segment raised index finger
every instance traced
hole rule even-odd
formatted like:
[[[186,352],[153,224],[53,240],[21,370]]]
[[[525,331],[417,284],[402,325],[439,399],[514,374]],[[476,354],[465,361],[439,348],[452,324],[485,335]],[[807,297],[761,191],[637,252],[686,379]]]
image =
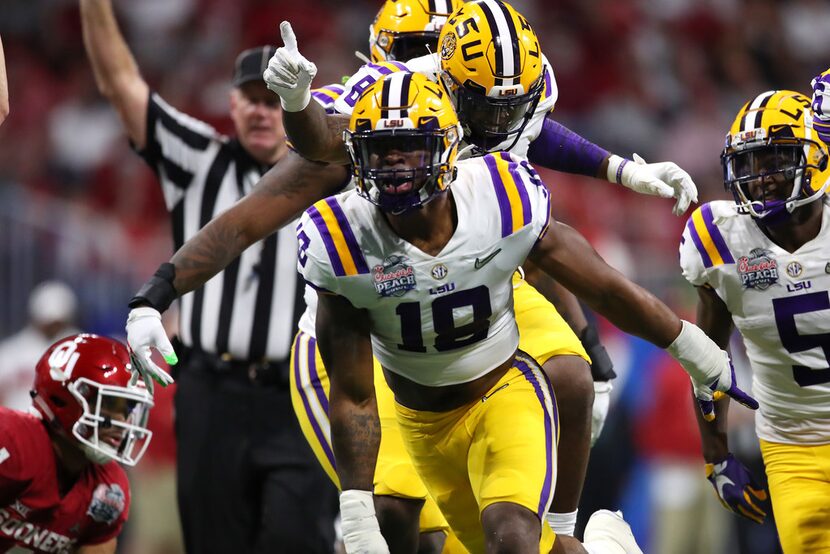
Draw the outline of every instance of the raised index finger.
[[[280,25],[280,30],[282,39],[286,49],[294,52],[298,52],[296,36],[293,31],[291,24],[287,21],[283,21]]]

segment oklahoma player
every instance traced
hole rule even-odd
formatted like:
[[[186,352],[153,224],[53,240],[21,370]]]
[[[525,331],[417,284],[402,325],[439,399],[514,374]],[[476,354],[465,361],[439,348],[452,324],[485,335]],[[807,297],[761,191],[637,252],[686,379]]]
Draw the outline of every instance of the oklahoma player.
[[[48,349],[36,365],[32,415],[0,407],[0,552],[6,552],[16,546],[28,551],[43,553],[76,552],[83,554],[106,554],[115,553],[117,538],[128,515],[130,492],[126,474],[116,461],[130,465],[137,463],[149,442],[152,433],[145,428],[152,399],[142,383],[131,384],[130,358],[127,348],[116,340],[89,334],[81,334],[62,339]]]

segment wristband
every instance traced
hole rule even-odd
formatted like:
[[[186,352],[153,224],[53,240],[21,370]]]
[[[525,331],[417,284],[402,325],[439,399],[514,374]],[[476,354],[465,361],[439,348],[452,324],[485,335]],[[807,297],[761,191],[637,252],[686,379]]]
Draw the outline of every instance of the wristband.
[[[624,176],[624,169],[630,160],[621,157],[613,154],[609,157],[606,177],[609,182],[615,182],[618,184],[624,184],[625,181]]]
[[[162,263],[155,273],[140,289],[130,300],[128,304],[129,308],[135,308],[143,305],[147,305],[155,309],[160,313],[164,312],[178,296],[173,283],[175,276],[175,266],[171,263]]]
[[[616,378],[617,376],[613,369],[613,364],[605,348],[601,343],[595,326],[589,323],[587,327],[580,333],[579,337],[580,341],[591,359],[591,370],[593,381],[609,381]]]

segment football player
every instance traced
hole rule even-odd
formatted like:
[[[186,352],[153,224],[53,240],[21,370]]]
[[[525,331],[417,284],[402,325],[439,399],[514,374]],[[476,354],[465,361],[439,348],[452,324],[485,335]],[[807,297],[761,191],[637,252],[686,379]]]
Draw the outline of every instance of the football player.
[[[698,324],[721,348],[727,345],[734,326],[740,331],[754,375],[753,390],[760,403],[755,420],[781,544],[785,553],[829,552],[830,548],[830,336],[830,207],[824,195],[829,183],[828,148],[818,138],[812,124],[809,98],[797,92],[773,90],[760,94],[742,106],[729,131],[721,158],[726,189],[732,193],[735,201],[713,201],[696,210],[688,222],[680,244],[680,263],[685,277],[698,291]],[[726,432],[727,398],[715,403],[716,421],[699,420],[707,475],[725,508],[760,524],[766,516],[767,492],[742,463],[730,453]]]
[[[299,268],[305,279],[319,292],[316,327],[320,351],[331,377],[330,417],[333,446],[340,481],[342,529],[347,552],[383,551],[384,543],[374,516],[372,489],[381,434],[373,382],[373,352],[395,396],[396,418],[407,450],[416,469],[455,534],[471,553],[500,548],[513,552],[584,552],[580,543],[566,536],[555,542],[552,530],[541,522],[554,493],[558,420],[553,390],[538,363],[517,348],[519,336],[513,313],[512,274],[526,257],[620,327],[667,349],[693,377],[699,399],[710,400],[715,389],[724,391],[752,408],[758,405],[737,388],[728,356],[692,324],[681,321],[661,302],[608,267],[575,230],[551,220],[548,191],[529,163],[503,152],[455,163],[462,130],[448,95],[437,84],[417,73],[395,72],[373,83],[355,104],[346,140],[358,189],[319,201],[303,215],[298,226]],[[619,520],[624,532],[602,536],[611,543],[594,543],[593,527],[585,533],[591,552],[640,552],[628,528]]]
[[[152,399],[142,382],[131,384],[131,362],[127,348],[116,340],[89,334],[68,336],[53,344],[42,356],[35,369],[32,415],[0,407],[0,553],[17,546],[27,551],[47,553],[74,552],[85,554],[115,553],[117,538],[128,515],[130,491],[126,474],[117,462],[132,466],[138,462],[149,443],[152,433],[145,428]]]
[[[348,115],[363,90],[382,75],[398,71],[417,71],[441,80],[455,102],[467,145],[462,147],[460,158],[502,149],[552,169],[610,179],[640,192],[678,197],[674,213],[683,213],[697,194],[690,177],[674,164],[632,164],[588,142],[548,117],[558,95],[553,74],[529,22],[510,6],[497,1],[485,0],[458,5],[441,31],[437,43],[419,49],[441,52],[400,63],[381,56],[385,51],[373,42],[370,47],[374,62],[367,65],[350,78],[334,105],[337,112]],[[572,295],[560,288],[554,301],[580,336],[576,336],[561,317],[532,287],[517,277],[516,305],[518,318],[527,351],[542,363],[560,394],[563,424],[562,446],[573,454],[561,468],[564,478],[558,482],[550,523],[560,533],[573,533],[591,443],[597,439],[607,412],[613,374],[608,356]],[[264,76],[272,89],[283,97],[285,123],[300,153],[314,159],[337,161],[343,157],[341,127],[346,121],[315,119],[316,105],[305,111],[306,93],[297,79],[310,79],[316,69],[296,51],[296,42],[288,27],[283,26],[284,39],[292,48],[278,50]],[[385,36],[409,36],[413,31],[402,32],[400,27],[418,11],[419,0],[388,1],[380,11],[369,37],[374,41]],[[563,356],[582,356],[587,348],[594,380],[589,380],[583,364]],[[377,27],[396,30],[385,35],[374,31]],[[293,109],[296,127],[291,127]],[[307,431],[306,435],[314,442],[314,435]]]

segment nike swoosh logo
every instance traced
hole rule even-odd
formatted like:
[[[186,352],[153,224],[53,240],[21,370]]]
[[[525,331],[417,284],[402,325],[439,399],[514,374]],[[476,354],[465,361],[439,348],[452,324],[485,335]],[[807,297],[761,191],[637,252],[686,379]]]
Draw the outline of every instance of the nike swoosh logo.
[[[493,259],[497,254],[501,252],[502,248],[499,248],[484,258],[482,259],[476,258],[475,263],[475,269],[477,270],[483,267]]]
[[[730,485],[735,486],[735,482],[726,476],[721,474],[715,477],[715,485],[720,497],[724,499],[724,494],[723,489],[726,485]]]
[[[484,395],[481,399],[482,404],[483,403],[498,392],[508,387],[510,383],[505,383],[493,391],[489,394]]]

